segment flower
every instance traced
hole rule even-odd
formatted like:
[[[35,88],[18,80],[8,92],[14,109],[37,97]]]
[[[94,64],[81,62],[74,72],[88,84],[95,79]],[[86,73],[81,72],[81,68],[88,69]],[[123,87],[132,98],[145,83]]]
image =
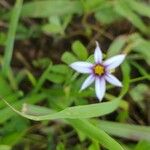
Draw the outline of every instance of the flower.
[[[95,81],[95,87],[96,95],[100,102],[102,100],[106,91],[106,81],[116,86],[121,87],[122,87],[122,83],[113,75],[111,73],[112,69],[114,69],[120,65],[124,60],[126,55],[124,54],[119,54],[121,55],[114,56],[104,61],[102,59],[102,52],[99,45],[97,41],[96,42],[96,46],[94,54],[94,57],[95,63],[93,64],[89,62],[78,61],[71,64],[71,65],[69,66],[75,70],[80,73],[89,74],[89,75],[82,85],[81,88],[81,90],[83,90],[85,89],[89,86]]]

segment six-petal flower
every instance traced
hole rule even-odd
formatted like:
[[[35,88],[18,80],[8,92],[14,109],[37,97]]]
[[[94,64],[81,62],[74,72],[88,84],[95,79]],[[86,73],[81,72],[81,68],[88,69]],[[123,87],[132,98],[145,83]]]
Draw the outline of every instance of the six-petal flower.
[[[70,67],[77,71],[77,72],[82,73],[90,74],[84,82],[81,87],[81,90],[83,90],[89,86],[95,81],[95,87],[96,95],[100,101],[103,99],[106,89],[106,81],[116,86],[122,87],[122,84],[115,76],[111,74],[111,70],[116,68],[117,67],[122,63],[125,58],[125,56],[126,55],[122,54],[112,57],[105,61],[102,60],[102,52],[99,45],[97,41],[96,42],[96,49],[95,47],[94,57],[95,63],[93,64],[89,62],[85,62],[81,61],[75,62],[70,65]]]

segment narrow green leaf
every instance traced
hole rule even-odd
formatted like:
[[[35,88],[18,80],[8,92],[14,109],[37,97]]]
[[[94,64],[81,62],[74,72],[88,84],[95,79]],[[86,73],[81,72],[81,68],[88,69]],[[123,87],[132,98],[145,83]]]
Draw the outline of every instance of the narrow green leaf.
[[[110,150],[124,150],[119,143],[118,143],[106,133],[102,130],[101,129],[96,127],[88,121],[83,119],[84,120],[71,119],[73,120],[69,119],[68,118],[69,123],[75,128],[79,130],[90,138],[95,140],[97,141],[105,147],[109,149]]]
[[[13,90],[12,92],[2,97],[5,97],[3,98],[7,97],[9,103],[11,104],[15,102],[22,96],[23,96],[23,95],[22,91],[18,91],[14,93]],[[7,107],[6,106],[1,100],[0,103],[0,109]],[[2,95],[1,94],[1,96],[2,96]]]
[[[40,91],[40,89],[45,81],[46,81],[47,77],[49,74],[52,64],[50,63],[46,70],[44,72],[41,76],[36,85],[34,90],[33,91],[33,92],[37,92],[39,89]]]
[[[65,15],[72,14],[76,13],[77,14],[82,12],[82,6],[80,1],[59,0],[58,1],[50,0],[40,0],[42,1],[37,1],[25,3],[23,6],[21,16],[24,17],[45,17],[56,16],[60,16]]]
[[[150,141],[150,127],[137,125],[126,124],[124,123],[119,123],[108,121],[103,121],[95,120],[95,122],[96,126],[110,134],[115,136],[124,138],[137,141],[140,140],[145,140]]]
[[[141,15],[145,16],[150,17],[150,12],[149,3],[145,1],[144,2],[135,0],[127,0],[130,7],[135,11]]]
[[[145,84],[139,83],[141,84],[136,85],[133,89],[129,90],[131,91],[129,92],[131,97],[132,97],[133,101],[135,101],[135,102],[140,104],[141,101],[144,100],[145,96],[144,95],[149,92],[149,87]]]
[[[79,131],[84,135],[85,135],[93,140],[96,140],[97,141],[106,147],[111,150],[123,150],[123,148],[113,139],[102,130],[96,127],[88,121],[87,120],[71,119],[66,119],[66,121],[70,124],[79,132]],[[44,107],[32,105],[27,105],[25,109],[26,113],[30,114],[41,115],[45,114],[50,113],[53,111],[49,109]]]
[[[128,5],[128,3],[126,1],[118,0],[115,6],[115,9],[117,13],[124,17],[128,20],[136,27],[142,32],[146,34],[150,33],[149,32],[147,27],[143,22],[141,18],[135,13],[130,8]]]
[[[18,91],[14,93],[14,92],[11,88],[9,84],[10,83],[6,81],[4,77],[0,74],[0,96],[5,97],[3,98],[7,97],[8,98],[8,102],[11,103],[15,102],[19,97],[23,95],[22,92]],[[1,100],[0,103],[0,109],[1,109],[6,106]]]
[[[110,57],[120,53],[121,52],[123,47],[125,44],[127,40],[127,37],[125,36],[120,36],[116,38],[111,44],[108,50],[107,56]]]
[[[144,66],[142,66],[137,63],[132,61],[133,62],[130,62],[133,66],[137,68],[140,74],[144,76],[149,80],[150,80],[150,73],[147,72],[143,67]]]
[[[36,105],[24,103],[22,108],[22,112],[27,113],[25,114],[33,115],[37,116],[46,115],[50,113],[51,113],[55,112],[49,108],[44,107]]]
[[[130,44],[132,51],[139,53],[148,64],[150,64],[150,55],[149,50],[148,50],[150,46],[150,42],[142,37],[141,36],[141,35],[137,33],[133,33],[135,34],[132,34],[129,36],[128,41]]]
[[[13,102],[13,106],[18,109],[20,109],[24,103],[27,103],[34,104],[39,102],[46,98],[46,95],[44,94],[38,93],[40,94],[35,94],[29,95],[24,98],[17,100],[19,101]],[[11,108],[7,107],[3,108],[5,109],[0,109],[0,123],[3,123],[9,119],[16,114],[14,113],[16,112],[12,112]],[[6,99],[8,98],[4,98],[8,101],[10,101]]]
[[[9,29],[7,38],[5,50],[3,64],[3,72],[6,76],[7,75],[10,65],[12,57],[14,43],[15,37],[16,32],[19,19],[20,14],[22,7],[23,0],[17,0],[14,7],[12,11],[11,18],[9,26]]]
[[[120,99],[117,99],[110,102],[105,102],[98,104],[85,105],[70,107],[58,112],[56,112],[41,116],[28,115],[17,110],[12,106],[5,100],[2,98],[3,101],[14,111],[20,115],[29,119],[34,120],[40,121],[41,120],[50,120],[57,119],[68,118],[72,119],[83,118],[87,118],[96,117],[108,114],[112,112],[118,108],[120,101]]]
[[[123,149],[119,143],[118,143],[113,139],[106,133],[102,130],[99,128],[95,126],[87,120],[81,119],[83,120],[77,119],[66,119],[66,121],[70,124],[79,132],[79,131],[84,135],[98,142],[110,150],[123,150]],[[42,115],[47,113],[51,113],[52,110],[49,109],[44,107],[32,105],[27,105],[25,109],[27,111],[25,112],[31,114]]]
[[[133,51],[137,52],[142,55],[143,55],[143,57],[148,64],[150,65],[150,58],[149,60],[150,56],[149,48],[150,46],[150,42],[141,38],[139,41],[139,44],[133,48]]]

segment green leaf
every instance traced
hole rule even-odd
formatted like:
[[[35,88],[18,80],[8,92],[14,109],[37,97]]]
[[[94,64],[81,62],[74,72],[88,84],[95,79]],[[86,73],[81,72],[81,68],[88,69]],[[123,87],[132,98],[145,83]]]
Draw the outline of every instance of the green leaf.
[[[34,104],[41,101],[46,98],[46,96],[43,92],[43,94],[39,93],[41,94],[33,94],[33,92],[31,96],[31,94],[27,96],[24,98],[17,100],[19,101],[13,102],[13,106],[15,106],[15,108],[19,108],[17,109],[21,108],[24,103],[27,103]],[[4,107],[6,108],[0,109],[0,124],[3,123],[14,116],[15,114],[15,112],[12,112],[10,108],[8,107]],[[11,99],[7,99],[10,97],[5,97],[5,98],[7,101],[8,103],[10,100]],[[12,95],[9,96],[13,97]],[[15,97],[14,98],[15,100]]]
[[[80,2],[80,1],[59,0],[58,1],[50,0],[40,0],[42,1],[37,1],[25,3],[23,6],[21,16],[24,17],[44,17],[57,16],[61,16],[71,14],[77,14],[82,12],[82,6]]]
[[[146,34],[150,33],[149,32],[147,27],[143,22],[141,18],[135,13],[130,8],[128,5],[128,3],[126,1],[118,0],[115,6],[115,9],[117,13],[124,17],[128,20],[136,27],[142,32]]]
[[[111,150],[123,150],[123,148],[113,139],[102,130],[96,127],[88,121],[83,119],[82,120],[76,119],[67,119],[66,121],[83,134],[87,136],[93,140],[96,140],[97,141],[106,147]],[[44,107],[32,105],[27,105],[25,109],[25,112],[31,114],[41,115],[45,114],[50,113],[53,111],[49,109]],[[37,114],[38,111],[41,114]]]
[[[94,58],[94,54],[93,54],[89,56],[87,60],[89,62],[94,63],[95,62]]]
[[[94,120],[95,125],[101,129],[102,129],[108,133],[115,136],[124,138],[133,140],[137,141],[139,140],[143,140],[150,141],[150,127],[138,125],[134,125],[121,123],[112,122],[110,121]]]
[[[48,34],[59,34],[57,33],[63,34],[63,31],[61,25],[56,24],[58,25],[54,24],[51,24],[49,23],[42,26],[43,33],[44,32]]]
[[[62,83],[65,79],[65,77],[63,75],[54,73],[50,73],[47,77],[48,80],[54,83],[58,83],[56,84]]]
[[[142,55],[144,60],[145,58],[145,61],[149,64],[150,64],[150,60],[149,57],[150,59],[150,54],[148,48],[149,50],[150,44],[150,42],[142,37],[141,38],[140,34],[134,33],[136,34],[131,34],[128,39],[128,42],[130,42],[132,46],[132,50],[139,53],[140,55],[141,53],[141,57]]]
[[[88,121],[83,119],[82,120],[72,119],[68,119],[69,122],[74,128],[79,130],[90,138],[97,141],[105,147],[110,150],[124,150],[119,143],[118,143],[113,139],[106,133],[102,130],[99,128],[98,128],[92,124]]]
[[[144,100],[144,95],[149,92],[149,89],[147,85],[145,84],[141,84],[143,83],[136,85],[136,87],[134,87],[134,88],[130,90],[130,94],[132,98],[135,102],[139,102],[143,100]]]
[[[89,146],[88,150],[100,150],[99,145],[100,144],[96,141],[93,141],[91,145]]]
[[[48,108],[36,105],[35,105],[24,103],[22,109],[22,111],[30,115],[34,115],[37,116],[41,115],[45,115],[49,113],[53,113],[53,110],[52,110]]]
[[[16,32],[19,19],[20,14],[22,7],[23,0],[16,0],[16,2],[11,14],[11,18],[9,26],[8,35],[7,37],[5,50],[3,63],[3,72],[6,76],[10,67],[11,59],[12,59],[13,49],[15,37]]]
[[[120,18],[121,18],[119,14],[115,12],[117,11],[114,10],[114,6],[108,1],[104,1],[102,5],[100,5],[101,7],[97,10],[95,12],[95,16],[97,20],[105,24],[110,24],[116,21],[120,20]]]
[[[87,50],[83,44],[79,41],[75,41],[72,45],[72,49],[75,54],[76,54],[78,58],[82,60],[86,60],[88,56],[88,54]]]
[[[142,75],[148,79],[149,81],[150,79],[150,74],[142,67],[144,66],[142,66],[137,63],[133,61],[131,62],[130,62],[136,69],[137,67],[137,69],[141,75]]]
[[[150,142],[144,141],[140,141],[137,145],[134,150],[149,150],[150,148]]]
[[[56,150],[65,150],[65,145],[61,142],[59,142],[56,147]]]
[[[47,33],[57,33],[64,34],[64,32],[61,21],[60,17],[56,16],[50,16],[49,19],[49,23],[45,25],[42,27],[43,31],[45,31]]]
[[[96,117],[108,114],[112,112],[119,107],[120,100],[118,97],[117,99],[110,102],[104,102],[99,104],[95,104],[87,105],[77,106],[66,108],[65,109],[58,112],[51,113],[46,115],[39,116],[29,115],[21,112],[17,110],[6,101],[2,98],[3,101],[14,111],[20,115],[29,119],[40,121],[41,120],[50,120],[57,119],[68,118],[72,119],[83,118],[87,118]],[[27,108],[26,109],[27,111]]]
[[[128,3],[131,8],[135,11],[141,15],[145,16],[150,17],[150,12],[149,3],[145,1],[144,2],[135,0],[127,0]]]
[[[122,52],[122,49],[125,44],[127,40],[127,37],[125,36],[120,36],[116,38],[111,44],[108,50],[107,56],[110,57],[118,54]]]
[[[59,64],[57,65],[53,65],[50,70],[52,72],[60,74],[66,74],[69,70],[68,66],[67,65]]]
[[[4,136],[4,137],[0,139],[0,144],[8,145],[7,144],[14,146],[12,145],[14,145],[21,140],[23,136],[24,136],[26,131],[24,130],[23,130],[19,132],[14,132],[6,136]]]
[[[9,84],[9,81],[8,83],[0,73],[0,96],[9,98],[8,102],[12,103],[16,101],[18,98],[18,97],[22,96],[22,92],[19,91],[14,93],[14,92],[11,88]],[[4,104],[1,100],[0,103],[0,107],[1,109],[6,106]]]
[[[52,62],[49,57],[46,57],[42,58],[38,58],[37,60],[33,60],[33,62],[32,62],[35,67],[42,68],[44,69],[45,68]]]
[[[50,34],[55,33],[56,34],[61,33],[59,34],[64,34],[64,30],[61,23],[60,17],[56,16],[50,16],[49,19],[49,23],[46,24],[42,26],[42,30],[46,33]]]
[[[40,91],[40,89],[46,80],[49,74],[52,64],[50,63],[49,65],[43,73],[36,84],[35,89],[34,88],[33,92],[37,92],[39,89]]]
[[[2,96],[6,96],[11,94],[12,92],[13,94],[13,91],[10,87],[9,83],[5,80],[1,73],[0,74],[0,95]]]
[[[49,23],[44,24],[42,27],[42,29],[45,33],[50,34],[59,34],[63,35],[65,34],[65,30],[68,24],[70,23],[71,19],[71,15],[67,15],[63,17],[57,16],[50,16],[49,19]]]
[[[11,146],[7,145],[0,145],[0,150],[11,150]]]
[[[89,0],[84,1],[82,2],[84,9],[85,12],[89,13],[94,12],[98,9],[102,7],[106,2],[105,0],[91,0],[93,1]]]
[[[150,65],[150,54],[149,50],[150,46],[150,42],[146,40],[142,39],[139,39],[138,42],[139,42],[138,45],[136,45],[133,49],[133,51],[140,53],[142,55],[143,55],[144,58],[149,65]]]
[[[77,61],[77,59],[72,53],[68,52],[64,52],[61,58],[61,60],[65,63],[69,65],[70,64],[76,61]]]
[[[83,120],[75,119],[71,118],[73,119],[67,119],[67,122],[72,125],[72,126],[83,134],[87,136],[93,140],[96,140],[97,141],[104,146],[110,150],[123,150],[123,149],[119,143],[118,143],[113,139],[106,133],[102,130],[94,126],[93,124],[86,120],[82,119]],[[39,106],[38,107],[33,105],[30,108],[30,104],[28,108],[28,106],[26,106],[25,111],[27,113],[31,113],[32,111],[32,114],[36,113],[37,115],[37,112],[42,113],[40,114],[46,113],[44,114],[48,113],[51,113],[52,110]],[[116,103],[118,100],[116,100],[116,102],[114,101],[112,101]],[[13,108],[10,106],[13,110],[15,108]],[[102,108],[98,107],[101,109],[104,107],[104,105]],[[80,117],[79,114],[78,117]],[[95,103],[94,105],[96,105]],[[98,105],[100,105],[99,103]],[[14,111],[16,111],[15,109]],[[94,112],[94,109],[93,110]]]

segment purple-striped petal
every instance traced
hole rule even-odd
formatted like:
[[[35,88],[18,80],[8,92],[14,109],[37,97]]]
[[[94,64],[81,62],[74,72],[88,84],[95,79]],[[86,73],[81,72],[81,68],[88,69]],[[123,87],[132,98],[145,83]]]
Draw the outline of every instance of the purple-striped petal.
[[[106,81],[109,82],[109,83],[119,87],[122,87],[122,83],[113,75],[111,74],[107,74],[105,77]]]
[[[126,55],[122,54],[120,55],[119,55],[112,57],[105,61],[104,60],[104,64],[103,62],[104,66],[106,66],[106,69],[109,70],[113,69],[119,66],[124,60]]]
[[[92,70],[93,64],[87,62],[77,61],[79,62],[75,62],[70,65],[70,67],[77,71],[77,72],[84,73],[92,73]]]
[[[97,77],[95,80],[95,85],[96,95],[98,98],[100,102],[103,98],[106,90],[106,83],[104,78],[102,76],[101,78]]]
[[[102,52],[100,48],[99,44],[96,40],[96,46],[94,54],[95,63],[101,63],[102,61]]]
[[[84,90],[85,89],[93,83],[95,78],[93,75],[91,75],[88,77],[87,78],[82,85],[81,90]]]

